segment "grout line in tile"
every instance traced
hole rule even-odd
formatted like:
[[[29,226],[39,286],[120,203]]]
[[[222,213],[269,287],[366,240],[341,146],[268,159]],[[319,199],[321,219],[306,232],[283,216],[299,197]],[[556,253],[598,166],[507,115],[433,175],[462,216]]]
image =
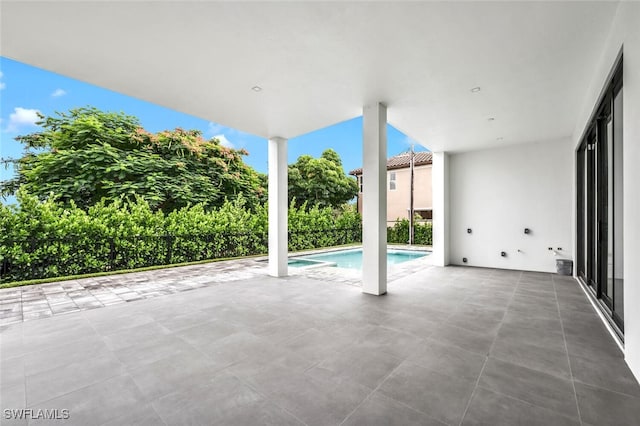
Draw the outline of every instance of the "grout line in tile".
[[[575,378],[573,374],[571,360],[569,354],[565,331],[564,330],[564,323],[561,310],[558,303],[556,285],[555,280],[553,284],[554,288],[554,293],[556,300],[556,305],[560,319],[560,324],[564,345],[567,360],[569,368],[569,373],[571,378],[571,382],[576,406],[578,415],[578,419],[581,425],[583,424],[582,416],[576,390],[575,383]]]
[[[557,411],[544,407],[532,402],[524,400],[513,395],[507,394],[494,389],[491,389],[481,385],[478,385],[478,388],[492,392],[505,397],[533,407],[539,408],[541,409],[555,414],[569,419],[576,419],[566,415]],[[582,424],[579,418],[580,424]]]
[[[279,408],[294,418],[302,424],[302,425],[309,426],[308,424],[287,409],[276,402],[263,393],[249,382],[245,381],[240,377],[228,371],[225,373],[229,374],[239,380],[243,384],[258,394],[262,396],[265,400]],[[230,367],[230,366],[222,370],[223,371]]]
[[[374,393],[386,382],[389,377],[403,365],[406,360],[403,360],[383,378],[373,390],[346,416],[338,425],[341,426],[362,406],[365,402],[369,400]],[[406,405],[405,403],[401,405]],[[395,399],[392,400],[396,401]],[[416,411],[415,409],[412,410]],[[427,413],[422,413],[425,414]]]
[[[504,319],[513,300],[521,279],[522,277],[522,271],[520,273],[513,290],[508,304],[495,336],[487,354],[481,370],[476,381],[474,388],[470,397],[468,401],[459,424],[461,426],[467,413],[477,389],[478,389],[480,380],[488,361],[490,355],[493,348],[498,337],[499,332],[502,327]]]
[[[480,380],[481,378],[488,361],[488,356],[486,356],[481,370],[476,381],[474,388],[468,400],[460,420],[459,425],[460,426],[461,426],[464,421],[465,416],[466,418],[467,413],[472,401],[477,389],[478,389]]]

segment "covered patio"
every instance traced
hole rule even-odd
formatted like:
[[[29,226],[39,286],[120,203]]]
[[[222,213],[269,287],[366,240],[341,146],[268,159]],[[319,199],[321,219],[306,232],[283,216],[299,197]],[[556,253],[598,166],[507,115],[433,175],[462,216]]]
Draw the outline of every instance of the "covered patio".
[[[389,294],[382,298],[362,294],[360,287],[299,276],[280,279],[261,276],[229,281],[193,276],[181,268],[169,269],[185,284],[206,284],[192,290],[4,326],[1,334],[2,408],[69,409],[70,418],[62,424],[139,424],[328,425],[332,424],[525,425],[632,425],[640,418],[640,389],[618,349],[577,283],[571,278],[552,274],[463,267],[422,266],[419,272],[389,282]],[[135,277],[129,274],[117,276],[124,285]],[[28,424],[4,418],[1,424]],[[604,363],[610,368],[606,375],[599,366]]]
[[[168,295],[7,325],[2,331],[2,408],[69,408],[73,424],[343,424],[632,425],[640,420],[640,338],[640,223],[639,169],[640,149],[640,3],[630,2],[135,2],[6,1],[2,3],[2,55],[263,137],[269,145],[269,264],[263,274]],[[363,158],[363,288],[305,276],[290,276],[287,260],[287,143],[298,135],[363,115]],[[402,278],[388,274],[386,256],[386,127],[389,123],[433,152],[433,264]],[[573,278],[554,274],[557,257],[574,260]],[[215,280],[204,274],[203,284]]]

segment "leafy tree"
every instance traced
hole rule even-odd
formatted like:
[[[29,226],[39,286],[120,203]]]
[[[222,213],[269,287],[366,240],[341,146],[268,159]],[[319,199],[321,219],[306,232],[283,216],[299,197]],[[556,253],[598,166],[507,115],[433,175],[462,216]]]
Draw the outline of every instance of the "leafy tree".
[[[119,199],[132,200],[137,196],[142,197],[155,210],[171,211],[188,205],[201,203],[208,208],[221,206],[226,198],[232,199],[243,192],[249,205],[254,206],[265,199],[266,194],[261,185],[261,179],[258,173],[244,163],[242,157],[248,152],[224,147],[215,139],[205,141],[200,131],[177,129],[153,134],[142,129],[136,118],[122,113],[103,112],[93,107],[76,109],[50,117],[41,116],[43,131],[16,138],[26,147],[23,158],[13,160],[18,176],[12,180],[0,183],[0,196],[13,195],[20,187],[44,200],[53,192],[58,200],[67,206],[73,201],[79,208],[86,209],[104,199],[108,203]]]
[[[357,196],[358,187],[355,179],[346,175],[339,156],[332,148],[323,152],[320,158],[314,158],[309,155],[301,155],[295,163],[288,166],[289,189],[288,187],[289,200],[296,206],[306,205],[310,207],[315,206],[322,208],[328,207],[337,208]]]

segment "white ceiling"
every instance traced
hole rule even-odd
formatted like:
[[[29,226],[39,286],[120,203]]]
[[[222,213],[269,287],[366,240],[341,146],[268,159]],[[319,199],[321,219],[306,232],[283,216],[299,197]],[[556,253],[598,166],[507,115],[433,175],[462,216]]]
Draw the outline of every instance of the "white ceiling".
[[[387,104],[390,123],[430,149],[457,151],[497,145],[557,139],[571,135],[575,122],[617,8],[617,2],[325,2],[282,3],[264,2],[117,2],[3,1],[1,7],[1,55],[260,136],[293,137],[361,115],[362,104],[379,101]],[[479,94],[469,92],[475,86],[481,86]],[[264,89],[259,93],[250,89],[257,85]]]

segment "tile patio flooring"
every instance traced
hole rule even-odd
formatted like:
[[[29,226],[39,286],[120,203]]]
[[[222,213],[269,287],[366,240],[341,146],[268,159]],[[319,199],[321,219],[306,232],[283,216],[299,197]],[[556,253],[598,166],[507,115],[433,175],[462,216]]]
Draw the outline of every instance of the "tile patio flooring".
[[[80,279],[6,289],[0,289],[0,329],[7,325],[85,310],[94,309],[116,304],[151,298],[218,284],[224,282],[260,277],[266,274],[266,257],[256,257],[149,271]],[[361,274],[359,270],[330,267],[303,269],[291,267],[289,275],[302,275],[321,280],[361,286]],[[413,273],[422,268],[429,263],[428,256],[408,262],[389,266],[389,276],[398,279]],[[327,252],[325,249],[306,252],[306,253]]]
[[[143,300],[83,310],[60,315],[4,325],[0,335],[0,408],[69,409],[70,419],[51,423],[84,425],[173,424],[367,425],[406,424],[447,425],[640,425],[640,388],[623,361],[622,356],[574,279],[547,274],[460,267],[440,268],[422,265],[390,283],[387,297],[364,296],[357,286],[320,278],[318,272],[281,279],[265,277],[259,268],[231,281],[200,266],[110,277],[112,288],[134,286],[135,280],[158,283],[156,290]],[[6,419],[3,410],[1,424],[28,424]],[[167,271],[177,274],[178,280],[168,279]]]
[[[229,261],[225,261],[189,266],[90,278],[86,278],[5,289],[0,289],[0,327],[11,324],[80,311],[94,309],[116,304],[151,298],[218,284],[222,282],[251,278],[265,274],[265,264],[252,258]]]

